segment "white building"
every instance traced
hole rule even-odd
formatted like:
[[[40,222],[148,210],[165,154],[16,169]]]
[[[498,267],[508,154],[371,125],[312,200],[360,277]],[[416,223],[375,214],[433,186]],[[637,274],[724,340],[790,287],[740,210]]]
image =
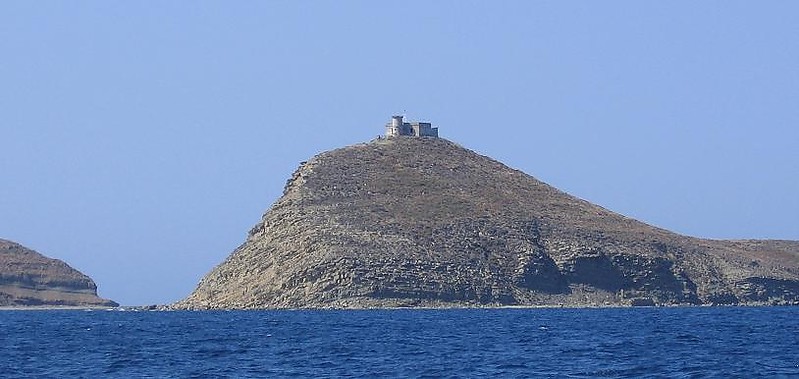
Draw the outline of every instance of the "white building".
[[[438,127],[432,127],[432,123],[418,122],[404,122],[404,116],[398,115],[394,115],[389,123],[386,124],[386,137],[406,136],[427,137],[438,137]]]

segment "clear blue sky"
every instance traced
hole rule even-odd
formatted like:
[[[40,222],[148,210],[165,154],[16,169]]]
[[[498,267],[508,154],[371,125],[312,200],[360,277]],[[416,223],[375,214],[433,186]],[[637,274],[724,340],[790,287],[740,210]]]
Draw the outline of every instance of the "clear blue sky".
[[[200,278],[243,241],[248,230],[280,195],[285,181],[300,162],[319,152],[373,139],[392,113],[406,112],[409,118],[434,122],[444,137],[524,171],[556,187],[620,213],[684,234],[712,238],[799,238],[799,1],[613,2],[567,1],[237,2],[2,1],[0,10],[0,235],[70,263],[97,281],[101,295],[125,304],[167,303],[189,294]]]

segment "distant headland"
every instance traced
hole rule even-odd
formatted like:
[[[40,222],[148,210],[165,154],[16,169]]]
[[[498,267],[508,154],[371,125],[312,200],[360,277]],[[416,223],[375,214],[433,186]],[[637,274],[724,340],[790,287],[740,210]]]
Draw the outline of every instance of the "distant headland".
[[[97,296],[97,287],[92,279],[59,260],[46,257],[15,242],[0,239],[0,307],[6,308],[13,307],[23,308],[34,307],[46,308],[51,307],[116,307],[117,303]]]

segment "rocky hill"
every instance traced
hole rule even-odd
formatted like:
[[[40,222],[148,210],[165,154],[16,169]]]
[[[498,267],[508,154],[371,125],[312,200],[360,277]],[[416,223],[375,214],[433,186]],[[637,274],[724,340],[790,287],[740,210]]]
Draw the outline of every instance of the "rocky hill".
[[[509,306],[562,305],[573,306],[657,304],[799,304],[799,241],[717,241],[686,237],[623,216],[560,191],[528,175],[443,139],[396,137],[329,151],[301,164],[287,184],[283,195],[251,230],[246,241],[200,282],[196,290],[174,307],[196,309],[223,308],[290,308],[430,306]]]
[[[86,306],[109,307],[118,306],[115,302],[97,297],[95,283],[88,277],[59,260],[49,258],[13,242],[0,239],[0,306]]]

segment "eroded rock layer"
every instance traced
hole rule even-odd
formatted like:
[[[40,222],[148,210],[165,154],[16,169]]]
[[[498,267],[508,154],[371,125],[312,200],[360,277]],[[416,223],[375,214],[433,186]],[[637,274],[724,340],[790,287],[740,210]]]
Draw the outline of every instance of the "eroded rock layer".
[[[0,306],[66,306],[109,307],[118,306],[115,302],[98,297],[96,284],[88,277],[59,260],[49,258],[13,242],[0,239]]]

